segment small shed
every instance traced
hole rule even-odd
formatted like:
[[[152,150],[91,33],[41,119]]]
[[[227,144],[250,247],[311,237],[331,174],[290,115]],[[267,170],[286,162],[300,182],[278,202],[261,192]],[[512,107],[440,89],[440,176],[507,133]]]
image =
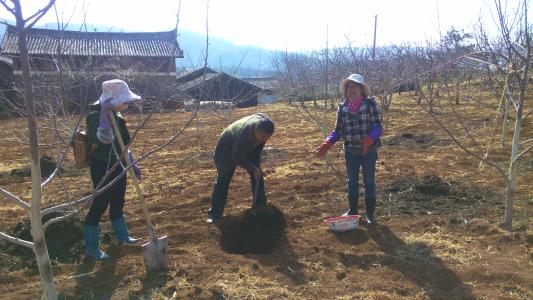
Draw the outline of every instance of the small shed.
[[[278,79],[275,77],[254,77],[250,78],[241,78],[244,80],[262,89],[258,96],[258,104],[270,104],[278,102],[278,96],[276,92],[276,87],[278,84]]]
[[[189,97],[195,99],[202,101],[227,101],[232,103],[238,108],[252,107],[258,105],[258,97],[261,93],[262,89],[250,83],[222,72],[218,73],[214,73],[210,70],[200,69],[202,71],[195,73],[197,75],[190,77],[188,81],[184,81],[182,77],[177,79],[178,83],[178,90]]]
[[[208,67],[204,67],[199,69],[194,70],[190,70],[188,69],[177,72],[177,77],[176,81],[178,84],[182,84],[196,79],[203,76],[205,74],[214,74],[218,73],[214,70]]]

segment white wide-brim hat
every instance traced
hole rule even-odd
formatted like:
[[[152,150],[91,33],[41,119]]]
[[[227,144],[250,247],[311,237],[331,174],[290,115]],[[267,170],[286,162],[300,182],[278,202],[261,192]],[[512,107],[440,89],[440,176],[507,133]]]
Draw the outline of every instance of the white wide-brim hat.
[[[364,79],[362,75],[358,74],[351,74],[348,78],[344,79],[340,84],[340,91],[344,96],[345,92],[346,84],[351,81],[356,83],[362,86],[363,88],[363,92],[366,96],[370,96],[370,91],[368,86],[364,81]]]
[[[141,97],[130,90],[126,82],[122,80],[118,79],[111,79],[113,80],[104,81],[102,84],[102,94],[97,102],[102,103],[106,101],[110,101],[113,106],[117,106],[126,103],[135,101],[141,99]]]

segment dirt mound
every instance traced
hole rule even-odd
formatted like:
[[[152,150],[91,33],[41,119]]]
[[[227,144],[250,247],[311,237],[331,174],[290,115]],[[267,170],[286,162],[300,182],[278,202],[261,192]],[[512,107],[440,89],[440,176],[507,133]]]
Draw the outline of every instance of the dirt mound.
[[[458,209],[469,208],[472,204],[483,202],[493,191],[486,189],[481,189],[471,186],[467,186],[459,182],[452,181],[448,182],[436,175],[429,175],[420,177],[413,177],[409,176],[400,178],[387,185],[382,191],[384,197],[395,201],[388,205],[397,206],[400,211],[410,214],[420,211],[437,213],[441,212],[443,213],[450,209],[455,211]]]
[[[430,196],[445,196],[449,194],[451,189],[450,185],[452,184],[443,181],[439,176],[433,175],[428,175],[417,178],[411,177],[403,177],[393,182],[385,188],[385,191],[397,193],[398,192],[407,192],[407,191]]]
[[[40,158],[41,176],[43,177],[47,177],[51,175],[55,170],[57,166],[56,162],[51,157],[44,155]],[[63,172],[62,171],[61,168],[59,171]]]
[[[414,186],[415,190],[420,193],[428,195],[448,195],[450,191],[450,185],[442,180],[440,177],[433,175],[428,175],[430,176],[425,176],[421,178]]]
[[[434,145],[446,145],[451,144],[449,140],[438,139],[434,133],[424,134],[415,134],[407,132],[405,133],[401,133],[397,135],[384,139],[383,142],[384,145],[393,146],[401,146],[409,148],[414,148],[418,149],[423,148],[427,148]]]
[[[65,221],[56,223],[49,226],[45,232],[45,236],[50,258],[54,264],[61,263],[73,263],[80,259],[80,256],[83,251],[83,221],[75,217]],[[0,264],[0,269],[13,270],[28,268],[36,268],[35,255],[31,249],[4,241],[0,241],[0,252],[8,255]],[[10,233],[12,236],[26,240],[32,241],[31,228],[29,221],[17,223]],[[50,214],[43,217],[43,222],[59,215],[57,214]]]
[[[251,208],[239,215],[226,217],[217,222],[217,227],[222,231],[222,235],[220,239],[220,244],[223,250],[230,253],[245,254],[249,253],[262,254],[271,252],[285,234],[286,221],[284,215],[276,206],[269,205],[265,208],[259,210],[254,214]]]
[[[51,157],[44,155],[40,158],[41,173],[41,177],[45,178],[51,175],[55,170],[57,166],[57,165]],[[31,175],[31,169],[29,166],[23,168],[11,170],[10,175],[10,176],[19,177],[30,177]],[[62,173],[64,171],[61,167],[58,171]]]

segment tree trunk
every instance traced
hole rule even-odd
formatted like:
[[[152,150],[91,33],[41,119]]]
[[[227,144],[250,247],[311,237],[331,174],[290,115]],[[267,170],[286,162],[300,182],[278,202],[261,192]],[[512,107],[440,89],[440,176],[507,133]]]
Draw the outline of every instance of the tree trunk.
[[[327,97],[324,104],[323,119],[323,129],[322,129],[324,137],[327,138],[328,134],[328,124],[327,119],[328,105],[328,101]],[[325,157],[326,163],[329,166],[331,163],[329,153],[326,153]]]
[[[428,103],[429,107],[429,112],[431,113],[435,112],[433,110],[434,95],[433,94],[433,79],[431,78],[428,86],[429,92],[428,90],[429,95],[429,99]]]
[[[509,103],[510,101],[506,98],[508,97],[504,97],[503,112],[502,132],[501,135],[501,144],[503,148],[506,145],[507,133],[508,113],[509,109]],[[505,93],[508,91],[502,91]]]
[[[459,79],[457,79],[456,84],[455,91],[456,95],[455,96],[455,103],[456,105],[460,105],[460,83]]]
[[[422,90],[421,92],[422,86],[420,80],[417,79],[417,85],[416,94],[417,98],[416,100],[417,104],[420,104],[422,99]]]
[[[31,225],[31,229],[34,245],[34,250],[36,257],[42,285],[44,299],[57,299],[57,292],[53,280],[52,268],[47,249],[41,217],[41,203],[42,199],[41,176],[38,142],[37,128],[34,103],[29,61],[28,51],[26,41],[26,35],[24,29],[24,23],[18,1],[15,1],[16,11],[20,13],[17,17],[18,44],[20,53],[20,60],[24,83],[25,102],[27,110],[27,116],[31,166],[32,195],[31,196],[32,200],[30,216]]]
[[[515,179],[518,163],[518,161],[516,161],[519,151],[520,133],[521,129],[522,115],[523,101],[521,101],[515,115],[516,119],[515,122],[511,153],[510,164],[507,181],[506,204],[505,215],[504,219],[505,225],[510,229],[512,225],[513,212],[514,192]]]
[[[388,111],[390,106],[392,102],[393,94],[392,92],[385,96],[385,100],[383,104],[383,110],[384,112]]]

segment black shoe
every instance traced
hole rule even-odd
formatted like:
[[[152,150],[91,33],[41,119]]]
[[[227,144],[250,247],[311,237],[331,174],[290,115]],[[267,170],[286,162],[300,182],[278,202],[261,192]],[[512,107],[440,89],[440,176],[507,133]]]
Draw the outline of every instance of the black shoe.
[[[217,222],[220,218],[220,216],[216,216],[209,214],[208,215],[208,219],[207,217],[206,223],[211,224],[213,224]]]
[[[366,219],[366,223],[369,225],[373,225],[377,224],[377,222],[375,218],[373,217],[375,216],[370,216],[366,215],[368,216],[364,219]]]
[[[358,198],[352,199],[349,198],[349,210],[343,215],[358,215],[358,204],[359,200]]]
[[[354,215],[358,215],[358,212],[356,211],[354,212],[350,210],[349,210],[342,215],[343,216]]]
[[[374,198],[365,198],[366,214],[366,223],[369,224],[376,224],[376,221],[374,217],[375,210],[376,204],[376,199]]]

